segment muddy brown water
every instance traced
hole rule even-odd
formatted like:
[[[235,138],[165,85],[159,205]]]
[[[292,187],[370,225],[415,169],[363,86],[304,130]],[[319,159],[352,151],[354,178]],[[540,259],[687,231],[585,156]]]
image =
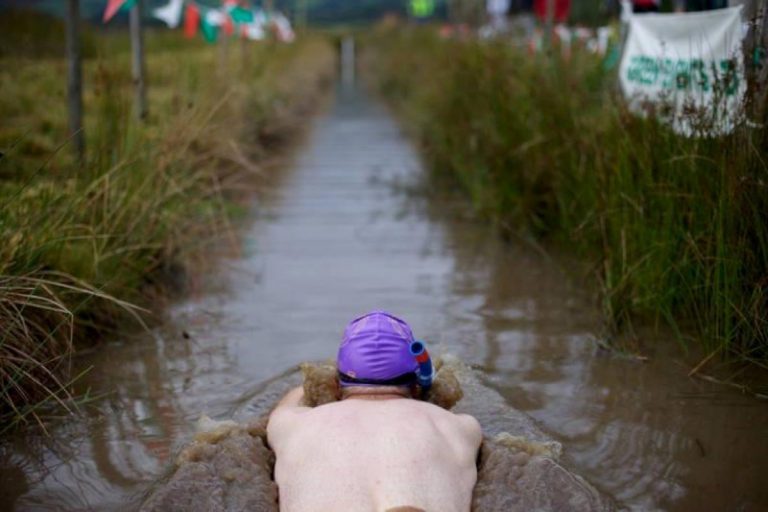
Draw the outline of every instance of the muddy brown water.
[[[390,115],[362,92],[350,88],[339,90],[334,106],[314,124],[311,137],[292,165],[253,208],[254,223],[245,231],[242,255],[221,262],[220,269],[207,278],[216,287],[173,306],[165,325],[140,338],[119,340],[80,358],[79,365],[95,367],[81,384],[97,396],[80,416],[52,422],[49,438],[27,433],[5,440],[0,451],[0,510],[134,510],[192,435],[199,415],[240,419],[261,415],[298,377],[296,366],[302,361],[332,357],[345,323],[364,311],[383,308],[405,317],[435,353],[451,353],[475,369],[484,386],[502,397],[504,408],[527,413],[548,436],[562,443],[564,464],[633,510],[710,511],[768,511],[768,405],[728,388],[685,377],[686,371],[672,349],[658,349],[646,363],[601,353],[592,341],[600,319],[583,290],[571,283],[555,263],[521,243],[501,241],[493,229],[465,218],[463,204],[413,192],[422,186],[422,168],[413,148],[397,129]],[[492,432],[501,426],[498,400],[489,405],[474,404],[485,430]]]

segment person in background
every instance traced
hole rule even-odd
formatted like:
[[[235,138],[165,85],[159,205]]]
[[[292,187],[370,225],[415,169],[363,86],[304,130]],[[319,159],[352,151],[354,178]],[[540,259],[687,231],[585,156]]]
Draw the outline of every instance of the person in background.
[[[633,13],[642,13],[659,12],[660,4],[660,0],[632,0],[632,5]]]
[[[303,389],[299,387],[289,392],[269,416],[266,439],[276,455],[274,478],[279,488],[280,512],[338,511],[373,512],[469,512],[473,489],[477,478],[476,459],[482,438],[481,428],[475,417],[453,413],[437,406],[414,398],[421,359],[417,360],[411,345],[415,343],[410,327],[397,317],[382,311],[374,311],[351,322],[347,327],[338,351],[337,364],[341,400],[312,408],[302,405]]]
[[[489,18],[490,26],[497,32],[505,31],[507,24],[507,17],[510,7],[510,0],[486,0],[486,10]]]

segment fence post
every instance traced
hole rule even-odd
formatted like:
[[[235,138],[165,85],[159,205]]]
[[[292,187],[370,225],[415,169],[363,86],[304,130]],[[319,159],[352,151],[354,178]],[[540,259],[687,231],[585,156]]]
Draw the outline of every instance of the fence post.
[[[80,23],[79,0],[68,0],[66,31],[66,48],[68,68],[67,81],[68,113],[68,124],[70,137],[72,138],[74,150],[77,158],[82,161],[85,155],[85,143],[82,118],[82,66],[80,36],[79,27]]]
[[[139,120],[145,119],[148,114],[148,110],[146,98],[146,88],[144,58],[143,32],[142,21],[142,0],[137,0],[131,9],[130,14],[130,30],[132,53],[132,76],[135,92],[135,108],[136,114]]]
[[[545,36],[545,40],[547,49],[551,49],[553,45],[553,35],[555,12],[555,0],[546,0]]]

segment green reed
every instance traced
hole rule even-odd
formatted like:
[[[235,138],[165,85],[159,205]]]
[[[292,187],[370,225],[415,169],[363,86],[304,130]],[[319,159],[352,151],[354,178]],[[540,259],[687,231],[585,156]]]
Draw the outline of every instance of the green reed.
[[[290,132],[316,100],[333,72],[333,51],[323,40],[310,38],[288,45],[230,42],[227,49],[183,40],[179,34],[149,33],[147,40],[150,117],[141,123],[133,114],[127,34],[97,35],[96,56],[84,62],[86,159],[78,164],[67,144],[64,59],[10,52],[6,39],[0,71],[0,152],[0,326],[0,413],[7,426],[38,417],[42,407],[55,403],[72,408],[69,392],[71,357],[77,345],[95,342],[130,319],[141,324],[157,317],[158,298],[192,274],[211,240],[221,241],[230,230],[232,216],[241,210],[238,200],[263,177],[259,162],[277,149],[258,140],[264,130]]]
[[[764,364],[768,355],[768,141],[764,116],[724,137],[684,138],[655,119],[637,117],[626,110],[617,88],[615,74],[605,70],[600,58],[576,50],[567,60],[558,53],[534,55],[505,43],[443,41],[425,31],[380,34],[368,42],[368,66],[377,87],[400,111],[421,142],[434,173],[450,176],[467,192],[475,208],[504,228],[545,240],[587,261],[594,277],[611,334],[627,330],[635,322],[672,325],[685,347],[692,338],[708,352]]]

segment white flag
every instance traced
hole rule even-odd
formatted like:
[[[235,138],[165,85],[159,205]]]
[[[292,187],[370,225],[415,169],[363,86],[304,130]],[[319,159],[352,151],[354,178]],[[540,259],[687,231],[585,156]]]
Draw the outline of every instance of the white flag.
[[[293,30],[289,20],[283,14],[279,12],[275,14],[273,21],[277,30],[277,34],[280,41],[285,42],[291,42],[295,40],[295,34]]]
[[[183,4],[184,0],[170,0],[168,4],[153,11],[153,16],[165,22],[169,28],[176,28],[180,22]]]
[[[223,25],[225,21],[227,16],[221,12],[213,9],[208,11],[205,15],[205,20],[209,25],[217,27]]]

